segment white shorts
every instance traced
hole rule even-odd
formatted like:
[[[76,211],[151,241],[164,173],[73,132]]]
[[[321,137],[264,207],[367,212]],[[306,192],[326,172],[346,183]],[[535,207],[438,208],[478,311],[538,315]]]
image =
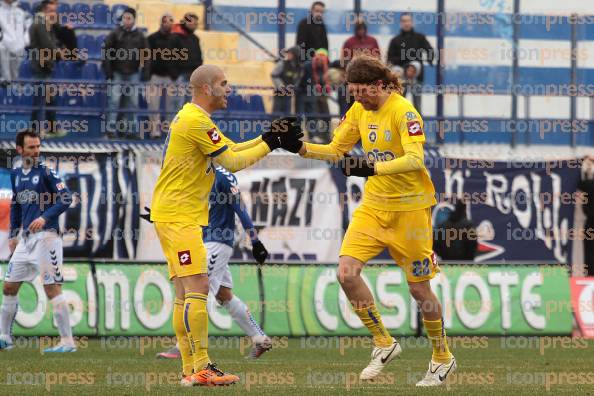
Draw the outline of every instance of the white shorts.
[[[208,273],[210,294],[215,298],[221,286],[226,287],[231,289],[233,286],[232,276],[228,264],[233,252],[233,248],[223,243],[215,242],[207,242],[205,244],[207,251],[207,257]]]
[[[42,231],[25,236],[21,236],[15,250],[10,259],[4,280],[7,282],[14,282],[33,281],[38,274],[41,274],[41,280],[44,285],[63,283],[63,274],[62,270],[63,258],[63,249],[61,237],[56,232],[50,231]]]

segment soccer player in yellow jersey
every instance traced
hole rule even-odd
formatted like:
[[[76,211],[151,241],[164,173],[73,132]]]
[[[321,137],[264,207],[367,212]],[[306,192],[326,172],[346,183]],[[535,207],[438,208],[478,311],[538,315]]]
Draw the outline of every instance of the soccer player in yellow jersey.
[[[385,328],[370,291],[360,275],[365,263],[387,248],[391,256],[406,274],[410,292],[422,310],[424,326],[433,346],[433,353],[428,372],[416,386],[435,386],[444,382],[448,374],[455,370],[456,362],[448,348],[440,304],[429,283],[439,270],[432,248],[431,206],[435,204],[434,187],[424,164],[423,144],[425,140],[422,119],[410,102],[400,95],[400,86],[397,78],[380,60],[366,56],[360,56],[349,63],[346,74],[349,89],[356,100],[335,131],[333,139],[328,145],[305,143],[300,146],[299,154],[306,158],[339,161],[346,176],[367,176],[362,204],[355,212],[345,235],[339,256],[338,279],[357,314],[373,336],[375,346],[370,363],[361,373],[361,379],[371,379],[377,376],[388,362],[400,354],[401,347]],[[359,140],[367,156],[363,159],[345,156]]]
[[[293,153],[298,149],[293,142],[302,136],[300,128],[289,119],[283,119],[273,122],[273,130],[247,142],[236,144],[224,136],[210,118],[212,111],[226,108],[230,87],[222,70],[214,65],[202,65],[191,74],[190,82],[193,92],[192,101],[184,105],[173,120],[164,146],[162,168],[153,193],[150,215],[168,264],[170,277],[173,281],[176,293],[173,316],[173,324],[182,357],[183,373],[181,384],[185,386],[200,385],[227,385],[237,382],[240,378],[231,374],[225,374],[210,361],[207,351],[208,332],[207,297],[209,288],[207,272],[206,249],[203,242],[202,227],[208,224],[208,202],[215,175],[213,162],[233,172],[246,168],[282,144],[288,147],[294,146]]]

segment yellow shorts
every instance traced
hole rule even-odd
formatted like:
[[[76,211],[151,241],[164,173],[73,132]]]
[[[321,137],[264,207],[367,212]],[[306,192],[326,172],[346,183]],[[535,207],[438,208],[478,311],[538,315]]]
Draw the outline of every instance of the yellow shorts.
[[[384,248],[388,249],[390,255],[406,274],[408,282],[418,282],[432,279],[440,270],[433,252],[433,246],[431,219],[431,208],[412,211],[381,211],[361,205],[354,213],[344,238],[340,252],[340,256],[350,256],[365,263],[381,253]]]
[[[203,242],[202,227],[194,224],[161,222],[154,222],[157,235],[168,264],[169,274],[170,279],[174,277],[183,277],[187,276],[207,273],[207,254],[205,246]]]

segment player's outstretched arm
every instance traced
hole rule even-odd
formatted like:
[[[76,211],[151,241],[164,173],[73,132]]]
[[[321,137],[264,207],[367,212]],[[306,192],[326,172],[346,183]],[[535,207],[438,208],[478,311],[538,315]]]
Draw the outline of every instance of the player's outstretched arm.
[[[279,146],[270,145],[264,141],[251,148],[237,152],[227,149],[212,159],[217,164],[227,169],[232,172],[235,172],[246,168],[252,165],[261,159],[273,150]]]
[[[256,146],[261,143],[263,141],[261,136],[259,136],[255,138],[244,142],[238,143],[234,142],[230,139],[226,137],[225,136],[226,142],[227,144],[232,151],[237,152],[245,150]]]
[[[332,141],[326,145],[310,143],[304,143],[299,152],[302,157],[306,158],[330,161],[335,162],[344,157],[345,153],[349,152],[360,139],[360,134],[354,114],[351,109],[335,130]]]

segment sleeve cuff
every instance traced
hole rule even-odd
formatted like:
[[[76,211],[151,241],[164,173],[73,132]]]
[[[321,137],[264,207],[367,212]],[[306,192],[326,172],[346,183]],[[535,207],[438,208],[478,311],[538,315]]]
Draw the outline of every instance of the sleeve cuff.
[[[207,155],[212,158],[216,157],[228,149],[228,145],[226,145],[209,154]]]

